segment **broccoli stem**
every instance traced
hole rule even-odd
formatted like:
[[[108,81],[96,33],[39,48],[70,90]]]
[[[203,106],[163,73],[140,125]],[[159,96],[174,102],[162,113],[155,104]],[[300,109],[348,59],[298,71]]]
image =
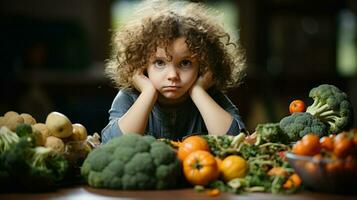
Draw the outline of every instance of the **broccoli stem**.
[[[329,115],[331,116],[328,116],[324,118],[326,122],[327,121],[335,121],[339,119],[340,118],[334,115]]]
[[[329,118],[327,117],[338,115],[338,113],[337,113],[333,110],[328,110],[328,111],[321,113],[319,116],[323,118]]]
[[[40,146],[39,146],[34,149],[34,153],[32,162],[32,166],[37,168],[41,168],[42,169],[47,168],[46,165],[46,159],[47,159],[54,153],[52,149]]]
[[[320,114],[329,110],[329,105],[317,100],[312,104],[312,105],[307,108],[306,112],[308,112],[313,115],[318,116],[320,116]]]

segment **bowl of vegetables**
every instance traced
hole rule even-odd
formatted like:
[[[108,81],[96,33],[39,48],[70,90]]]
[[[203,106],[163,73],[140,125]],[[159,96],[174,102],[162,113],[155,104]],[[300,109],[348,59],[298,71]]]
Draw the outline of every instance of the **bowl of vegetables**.
[[[311,134],[306,135],[293,146],[292,152],[287,152],[286,157],[290,165],[291,165],[302,180],[305,187],[316,191],[345,194],[357,194],[357,144],[357,131],[350,131],[348,132],[343,132],[333,136],[319,138],[318,136]]]

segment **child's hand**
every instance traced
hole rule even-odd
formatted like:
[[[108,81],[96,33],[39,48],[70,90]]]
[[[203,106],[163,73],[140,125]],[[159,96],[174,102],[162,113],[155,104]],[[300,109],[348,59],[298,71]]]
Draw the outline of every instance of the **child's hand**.
[[[214,84],[213,75],[211,71],[208,71],[206,72],[199,77],[198,78],[196,81],[195,85],[193,86],[199,86],[203,88],[205,90],[209,89]]]
[[[133,79],[133,83],[135,88],[140,92],[142,92],[146,90],[156,90],[149,78],[145,75],[144,74],[144,69],[140,69],[134,74]]]

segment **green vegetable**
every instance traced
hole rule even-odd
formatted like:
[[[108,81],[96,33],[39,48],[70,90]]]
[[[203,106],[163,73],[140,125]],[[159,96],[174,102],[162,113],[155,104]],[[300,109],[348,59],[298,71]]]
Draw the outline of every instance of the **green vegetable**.
[[[313,133],[321,137],[327,134],[326,125],[319,120],[319,119],[307,112],[296,112],[291,115],[286,117],[282,119],[281,120],[279,124],[280,128],[286,133],[289,139],[289,141],[296,141],[303,137],[305,135],[309,133]]]
[[[13,132],[5,126],[4,126],[0,128],[0,191],[9,189],[10,187],[12,178],[11,180],[11,175],[8,171],[6,165],[5,167],[6,152],[14,146],[19,141],[19,137]]]
[[[133,134],[128,134],[112,139],[111,141],[92,151],[85,160],[81,168],[81,173],[90,186],[94,187],[118,189],[159,189],[174,188],[178,184],[182,169],[181,168],[180,162],[172,148],[162,142],[158,141],[151,136],[142,136],[132,133]]]
[[[239,154],[240,148],[243,143],[245,138],[245,133],[241,133],[235,136],[227,135],[216,136],[218,135],[202,135],[203,138],[207,141],[211,151],[213,155],[223,158],[229,155],[238,154]]]
[[[23,137],[28,136],[32,137],[32,129],[31,125],[23,123],[24,124],[19,124],[16,128],[16,133],[19,137]]]
[[[4,170],[8,174],[9,174],[14,182],[10,182],[10,184],[16,185],[19,190],[37,191],[41,191],[45,190],[50,189],[59,181],[63,179],[66,172],[68,166],[67,162],[63,156],[56,153],[51,149],[43,147],[35,147],[34,142],[32,137],[25,137],[20,138],[19,142],[15,144],[7,151],[2,154],[2,160],[0,168]]]
[[[328,129],[328,133],[333,134],[337,133],[349,127],[352,122],[353,112],[351,104],[346,94],[334,85],[324,84],[314,88],[310,91],[309,96],[314,99],[313,104],[307,108],[306,112],[310,113],[318,118],[327,125]]]
[[[13,144],[15,144],[19,141],[19,137],[15,133],[10,130],[5,126],[4,126],[0,128],[0,154],[1,154],[6,151],[10,149],[11,148]]]
[[[222,191],[237,193],[248,192],[260,192],[283,193],[288,193],[291,191],[286,191],[283,187],[284,182],[286,181],[288,177],[276,175],[269,176],[268,173],[269,170],[275,167],[281,167],[289,173],[293,173],[293,169],[289,165],[286,160],[282,157],[281,152],[289,150],[289,146],[284,144],[274,143],[269,142],[259,145],[255,145],[244,143],[243,144],[240,149],[240,153],[244,159],[248,160],[249,168],[247,175],[243,178],[237,178],[230,181],[226,184],[221,181],[216,181],[210,184],[210,187],[218,188]]]
[[[267,123],[265,124],[258,124],[255,130],[257,137],[255,144],[256,145],[260,145],[264,143],[270,142],[275,143],[284,143],[284,144],[288,143],[289,138],[288,137],[286,133],[282,131],[279,125],[279,123]]]

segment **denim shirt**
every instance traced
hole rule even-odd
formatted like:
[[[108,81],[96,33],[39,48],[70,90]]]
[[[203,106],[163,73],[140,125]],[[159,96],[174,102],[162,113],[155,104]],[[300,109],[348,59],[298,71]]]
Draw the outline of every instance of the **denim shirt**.
[[[173,109],[172,108],[168,109],[161,106],[156,102],[152,110],[149,115],[145,134],[154,136],[156,138],[165,138],[173,140],[180,140],[186,136],[196,134],[207,134],[208,132],[202,117],[199,111],[191,99],[190,97],[186,102]],[[128,90],[120,90],[115,98],[109,111],[109,123],[102,131],[102,143],[106,143],[113,138],[123,134],[118,125],[118,119],[125,114],[137,99],[140,93],[136,91]],[[245,127],[238,113],[237,107],[230,101],[228,97],[221,92],[214,90],[213,92],[211,89],[208,93],[223,109],[230,113],[233,119],[231,125],[226,134],[235,135],[245,131]]]

